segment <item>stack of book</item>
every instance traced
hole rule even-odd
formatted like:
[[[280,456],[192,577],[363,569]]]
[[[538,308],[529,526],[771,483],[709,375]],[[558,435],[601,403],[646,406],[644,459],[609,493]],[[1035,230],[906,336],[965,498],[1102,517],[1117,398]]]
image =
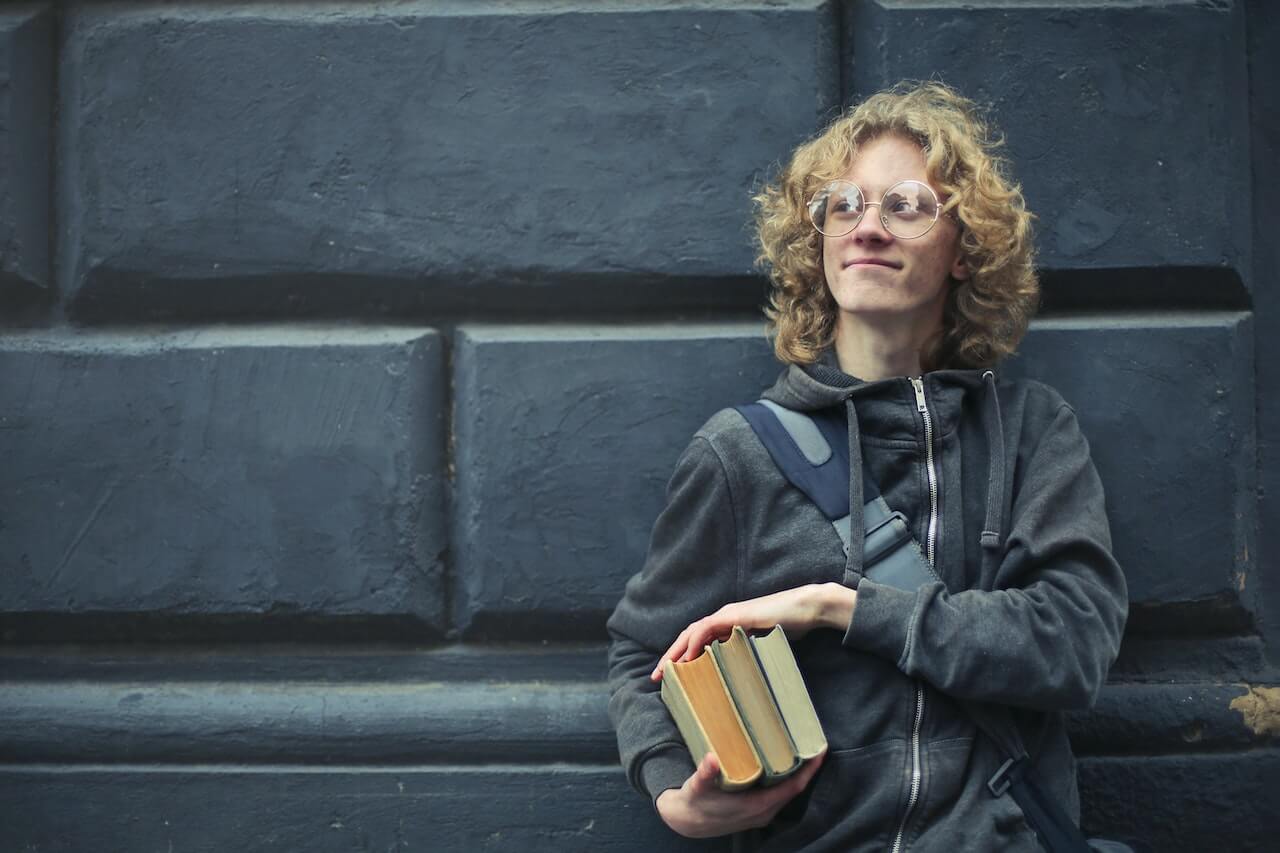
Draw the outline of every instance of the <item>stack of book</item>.
[[[737,790],[757,784],[771,785],[797,771],[803,761],[821,753],[827,746],[825,735],[782,627],[778,626],[765,636],[751,637],[738,626],[727,641],[715,640],[698,658],[685,662],[665,662],[660,693],[697,764],[709,750],[715,752],[721,766],[719,785],[723,790]]]

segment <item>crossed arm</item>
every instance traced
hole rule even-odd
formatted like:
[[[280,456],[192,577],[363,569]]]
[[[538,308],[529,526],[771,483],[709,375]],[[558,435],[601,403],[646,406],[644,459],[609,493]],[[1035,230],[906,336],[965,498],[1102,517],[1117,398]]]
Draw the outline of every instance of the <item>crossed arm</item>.
[[[707,444],[693,446],[677,468],[668,508],[658,522],[650,560],[610,622],[625,639],[615,657],[616,690],[610,705],[616,721],[627,720],[632,732],[619,740],[632,773],[646,765],[645,743],[664,747],[670,736],[659,727],[660,703],[654,691],[666,660],[692,659],[714,638],[728,636],[733,626],[766,629],[781,623],[792,638],[822,627],[842,630],[846,647],[892,661],[908,676],[923,679],[949,695],[1022,707],[1063,710],[1090,704],[1118,648],[1126,603],[1124,578],[1111,554],[1101,489],[1070,409],[1062,406],[1024,467],[1027,472],[1013,503],[1003,559],[989,588],[950,592],[938,583],[910,593],[865,580],[856,591],[835,583],[806,585],[753,599],[733,601],[740,591],[731,568],[742,557],[723,470]],[[817,759],[781,787],[727,795],[713,786],[718,768],[706,761],[678,786],[664,789],[654,801],[663,820],[681,835],[716,835],[765,824],[812,779]],[[658,648],[678,631],[654,670],[644,649]],[[672,762],[662,761],[669,785]],[[638,687],[647,672],[649,690]]]
[[[668,648],[659,660],[695,658],[713,639],[729,636],[734,625],[765,630],[780,623],[793,639],[824,625],[844,631],[852,614],[855,592],[838,584],[810,584],[743,601],[735,582],[739,537],[723,465],[708,440],[696,437],[677,464],[668,492],[668,504],[656,523],[644,572],[632,579],[608,626],[615,640],[611,647],[611,714],[619,734],[620,751],[633,783],[657,794],[655,805],[662,819],[675,831],[688,837],[709,837],[767,825],[782,807],[807,787],[821,764],[821,758],[812,759],[786,782],[770,787],[726,794],[715,785],[720,769],[713,753],[694,769],[657,692],[662,666],[654,667],[653,649]]]

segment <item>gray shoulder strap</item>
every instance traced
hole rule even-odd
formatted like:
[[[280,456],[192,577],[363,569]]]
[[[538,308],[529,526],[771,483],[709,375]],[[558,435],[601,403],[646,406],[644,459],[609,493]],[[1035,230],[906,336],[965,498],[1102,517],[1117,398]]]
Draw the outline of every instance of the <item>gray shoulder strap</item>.
[[[805,414],[786,408],[766,399],[758,401],[774,414],[810,464],[814,466],[825,464],[832,457],[832,449],[813,420]]]

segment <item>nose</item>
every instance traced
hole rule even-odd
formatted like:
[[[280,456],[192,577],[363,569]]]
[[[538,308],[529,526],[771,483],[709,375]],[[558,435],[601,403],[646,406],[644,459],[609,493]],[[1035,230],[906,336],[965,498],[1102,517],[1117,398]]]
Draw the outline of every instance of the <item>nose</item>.
[[[887,230],[882,222],[878,203],[872,202],[865,205],[863,215],[851,233],[854,243],[884,243],[891,242],[895,237]],[[876,207],[875,212],[869,208]]]

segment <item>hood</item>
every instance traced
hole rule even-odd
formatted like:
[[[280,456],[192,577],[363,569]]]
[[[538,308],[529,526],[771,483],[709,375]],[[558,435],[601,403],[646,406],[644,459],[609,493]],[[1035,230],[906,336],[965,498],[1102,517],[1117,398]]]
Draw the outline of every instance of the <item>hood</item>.
[[[956,430],[966,398],[978,397],[989,458],[986,516],[981,536],[985,559],[993,559],[1003,544],[1004,510],[1005,444],[999,397],[994,371],[957,369],[933,371],[920,377],[898,377],[866,382],[840,371],[833,350],[828,349],[817,362],[805,366],[789,365],[763,398],[794,411],[809,412],[840,406],[845,410],[848,426],[848,448],[850,464],[849,497],[852,530],[861,530],[863,501],[861,433],[897,440],[919,440],[923,416],[918,407],[914,379],[920,380],[933,432],[940,437]],[[862,564],[862,537],[853,536],[847,566],[856,571]]]
[[[840,371],[833,349],[827,349],[816,362],[806,365],[791,365],[784,369],[774,384],[763,396],[773,402],[795,411],[813,411],[839,405],[851,398],[869,402],[878,399],[902,399],[902,389],[910,387],[910,378],[905,376],[867,382]],[[936,397],[939,411],[936,416],[946,421],[952,407],[958,407],[966,393],[979,390],[984,385],[984,376],[992,372],[973,369],[949,369],[929,372],[923,376],[932,409]]]

